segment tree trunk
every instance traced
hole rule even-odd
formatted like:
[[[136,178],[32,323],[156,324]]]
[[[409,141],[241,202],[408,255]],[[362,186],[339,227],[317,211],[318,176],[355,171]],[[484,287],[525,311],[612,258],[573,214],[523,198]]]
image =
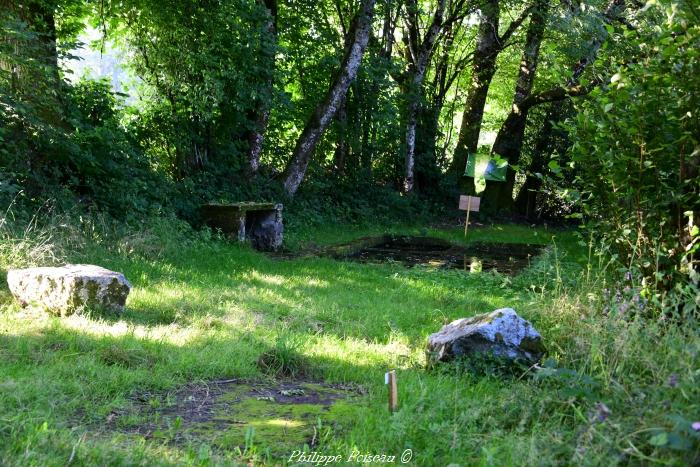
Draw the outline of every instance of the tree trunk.
[[[512,209],[513,199],[512,197],[516,173],[510,165],[517,163],[516,154],[519,159],[520,152],[522,145],[527,116],[527,111],[517,113],[511,112],[500,129],[493,147],[493,153],[502,157],[508,161],[508,165],[505,182],[499,182],[488,180],[486,182],[486,187],[483,194],[483,198],[486,210],[493,212],[506,211]]]
[[[539,129],[532,153],[531,160],[527,170],[525,183],[519,192],[514,203],[514,211],[528,219],[535,219],[537,211],[537,195],[543,184],[542,178],[535,174],[545,174],[548,170],[547,164],[551,156],[557,148],[564,151],[566,147],[562,147],[562,141],[566,140],[567,132],[555,126],[557,122],[564,121],[569,111],[564,100],[553,102],[546,111],[543,124]]]
[[[542,186],[542,180],[533,174],[545,172],[546,161],[549,155],[548,149],[551,145],[553,137],[553,119],[559,119],[559,113],[562,102],[557,102],[552,104],[546,115],[542,126],[539,130],[539,132],[532,155],[532,159],[527,171],[525,183],[516,197],[514,204],[514,211],[528,219],[533,219],[536,209],[537,193]]]
[[[334,167],[337,173],[342,175],[345,171],[346,162],[348,150],[346,137],[347,129],[347,98],[341,105],[337,113],[336,118],[338,125],[338,139],[334,154]]]
[[[253,174],[258,171],[260,164],[260,157],[263,147],[264,137],[269,119],[274,82],[271,76],[267,83],[269,95],[267,101],[263,98],[259,104],[253,130],[248,135],[249,148],[248,157],[248,172]],[[275,46],[277,41],[277,0],[264,0],[263,4],[268,11],[269,17],[265,29],[270,36]],[[265,57],[270,64],[271,70],[271,74],[275,66],[275,52],[274,47],[269,52],[269,56]]]
[[[511,210],[513,203],[512,197],[516,174],[510,165],[517,164],[520,157],[529,107],[521,105],[531,94],[535,79],[539,58],[539,53],[547,21],[548,9],[548,0],[538,0],[531,15],[524,48],[511,111],[499,131],[491,151],[507,160],[508,164],[506,182],[487,181],[483,197],[485,203],[491,211]]]
[[[41,57],[37,57],[41,63],[46,65],[49,70],[50,77],[56,86],[60,83],[58,62],[57,39],[56,33],[55,12],[56,4],[52,1],[28,1],[24,5],[10,6],[29,26],[29,28],[38,34],[38,38],[41,44]]]
[[[413,192],[414,187],[415,165],[415,146],[417,119],[418,105],[417,98],[412,97],[408,104],[406,122],[406,142],[405,165],[404,190],[407,193]]]
[[[457,144],[450,169],[451,173],[458,176],[465,171],[468,154],[476,153],[486,100],[491,82],[496,70],[496,61],[500,49],[498,33],[499,23],[499,0],[486,0],[481,10],[481,18],[477,38],[477,46],[474,54],[471,81],[471,85],[468,92]]]
[[[444,106],[446,95],[454,81],[449,79],[450,69],[450,57],[453,47],[455,31],[452,22],[447,22],[442,35],[441,53],[434,67],[433,80],[426,88],[426,95],[431,96],[431,102],[425,102],[418,110],[417,115],[416,138],[415,151],[416,155],[414,179],[414,185],[417,190],[429,189],[438,183],[441,170],[438,166],[438,154],[437,141],[439,133],[441,112]]]
[[[368,93],[368,98],[361,100],[367,104],[363,106],[362,116],[361,135],[361,147],[356,164],[357,169],[363,172],[364,177],[372,178],[372,157],[375,151],[374,140],[371,136],[376,135],[376,126],[373,120],[374,111],[379,92],[379,86],[374,78]]]
[[[353,22],[351,33],[353,37],[347,50],[338,74],[332,83],[324,100],[313,112],[296,144],[292,157],[284,173],[284,188],[291,197],[296,193],[303,179],[316,146],[344,99],[351,83],[355,78],[367,45],[372,24],[373,11],[376,0],[363,0],[359,10]]]
[[[372,180],[372,160],[376,150],[377,128],[374,119],[375,111],[385,76],[379,76],[371,73],[369,89],[358,93],[357,99],[360,104],[358,112],[361,116],[361,147],[357,154],[357,158],[353,167],[362,172],[362,177]],[[383,63],[387,69],[391,67],[391,60],[394,44],[394,34],[401,10],[402,1],[386,0],[381,38],[379,45],[378,59]]]
[[[405,193],[413,192],[415,181],[415,148],[417,117],[418,110],[422,100],[422,88],[428,64],[433,54],[438,36],[442,28],[443,16],[446,0],[438,0],[432,21],[423,39],[420,43],[418,38],[420,31],[417,16],[418,7],[415,0],[412,2],[407,26],[409,30],[411,55],[412,59],[406,80],[405,93],[407,98],[406,111],[405,152],[405,171],[403,188]]]
[[[24,95],[26,99],[37,100],[38,114],[49,123],[67,129],[68,127],[62,115],[61,88],[61,80],[59,71],[55,14],[56,5],[54,1],[39,1],[33,0],[22,2],[0,0],[0,8],[5,9],[26,24],[29,30],[36,34],[28,41],[20,36],[19,40],[8,35],[3,38],[16,44],[25,40],[23,50],[17,50],[17,55],[6,71],[10,74],[13,90]]]

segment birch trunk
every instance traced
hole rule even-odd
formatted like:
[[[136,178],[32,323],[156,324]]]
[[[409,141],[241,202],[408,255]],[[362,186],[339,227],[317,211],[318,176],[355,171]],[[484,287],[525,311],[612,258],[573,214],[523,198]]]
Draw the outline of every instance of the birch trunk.
[[[274,84],[272,78],[267,83],[267,87],[270,94],[267,101],[264,100],[260,102],[254,128],[250,133],[248,137],[249,146],[248,161],[248,172],[252,174],[256,173],[259,169],[260,163],[260,156],[262,152],[264,137],[267,127],[269,119],[271,102],[273,89]],[[264,0],[263,4],[268,11],[269,17],[265,29],[275,44],[277,41],[277,0]],[[275,50],[273,49],[267,58],[273,70],[275,66]]]
[[[406,132],[405,138],[406,143],[405,166],[405,174],[403,190],[407,193],[409,193],[413,191],[415,180],[415,146],[417,119],[418,103],[415,101],[411,101],[408,105],[407,113]]]
[[[438,36],[442,28],[443,18],[446,0],[439,0],[431,23],[421,44],[417,43],[419,29],[416,14],[408,25],[412,38],[412,52],[413,61],[410,66],[407,79],[406,94],[408,99],[406,111],[405,154],[405,161],[404,192],[409,193],[413,191],[415,184],[415,155],[417,114],[422,98],[422,87],[427,67],[433,53]],[[414,1],[413,7],[417,12],[417,6]]]
[[[292,157],[284,173],[284,187],[289,196],[294,196],[303,179],[316,146],[344,99],[351,83],[355,78],[368,42],[372,21],[374,7],[376,0],[363,0],[359,10],[353,22],[351,33],[353,38],[347,49],[338,74],[332,83],[324,100],[313,112],[296,144]]]

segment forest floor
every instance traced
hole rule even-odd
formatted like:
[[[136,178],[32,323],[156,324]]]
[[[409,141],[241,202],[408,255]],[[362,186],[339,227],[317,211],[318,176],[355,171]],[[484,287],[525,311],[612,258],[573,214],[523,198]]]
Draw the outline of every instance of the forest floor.
[[[274,257],[218,239],[199,237],[172,241],[161,248],[154,233],[133,234],[107,247],[104,242],[84,241],[61,260],[96,264],[124,273],[134,286],[123,314],[118,316],[87,312],[63,318],[16,306],[4,284],[0,292],[0,465],[256,464],[296,464],[305,456],[339,456],[337,463],[362,463],[377,454],[376,463],[409,461],[411,465],[601,465],[637,463],[691,464],[700,460],[698,435],[690,426],[700,418],[700,338],[681,327],[624,314],[605,301],[602,290],[607,287],[605,267],[571,231],[497,225],[471,229],[469,241],[541,244],[546,249],[524,270],[515,276],[418,266],[408,268],[398,262],[371,264],[314,256]],[[507,374],[488,368],[425,367],[426,337],[451,320],[510,306],[541,331],[549,352],[542,370]],[[432,236],[465,245],[462,229],[399,227],[386,228],[335,227],[287,233],[287,247],[298,252],[385,233]],[[400,408],[392,416],[387,411],[384,372],[397,369]],[[626,300],[634,284],[617,292]]]

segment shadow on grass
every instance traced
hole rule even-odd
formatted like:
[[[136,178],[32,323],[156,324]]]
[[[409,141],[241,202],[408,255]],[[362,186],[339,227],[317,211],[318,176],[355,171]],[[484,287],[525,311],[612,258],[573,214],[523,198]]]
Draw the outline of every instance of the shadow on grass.
[[[31,437],[38,420],[45,420],[52,426],[70,433],[76,440],[85,433],[96,443],[128,436],[126,442],[139,444],[143,439],[157,444],[168,443],[196,445],[212,441],[214,432],[230,432],[227,448],[244,447],[246,430],[241,430],[241,420],[249,420],[251,425],[258,426],[257,444],[264,448],[278,444],[280,432],[298,448],[308,441],[318,416],[326,423],[363,409],[365,403],[344,405],[341,413],[335,413],[327,399],[341,399],[340,386],[313,386],[314,382],[323,381],[327,370],[333,368],[334,382],[377,380],[384,369],[370,363],[364,364],[323,356],[296,355],[305,364],[303,387],[307,391],[330,394],[318,408],[293,409],[287,404],[267,404],[261,409],[261,402],[249,394],[255,387],[273,387],[277,376],[258,371],[259,356],[279,351],[279,345],[266,342],[248,333],[215,337],[195,338],[182,345],[140,337],[129,332],[119,335],[107,335],[65,326],[58,319],[49,325],[0,334],[0,372],[5,375],[0,385],[0,411],[7,416],[0,421],[0,432],[5,432],[12,423],[10,440],[21,444]],[[212,380],[235,379],[236,384],[226,390],[231,393],[240,392],[237,383],[244,385],[249,403],[230,406],[240,411],[236,417],[222,418],[220,403],[210,400],[211,412],[191,411],[192,401],[178,395],[187,394],[188,388],[206,388]],[[182,424],[183,437],[170,437],[162,434],[173,423]],[[297,390],[300,383],[283,378],[282,390]],[[178,413],[178,402],[189,412]]]

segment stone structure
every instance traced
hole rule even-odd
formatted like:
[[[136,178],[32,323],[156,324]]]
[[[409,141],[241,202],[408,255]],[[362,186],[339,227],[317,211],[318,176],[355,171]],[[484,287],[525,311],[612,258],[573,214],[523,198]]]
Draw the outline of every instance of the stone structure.
[[[489,353],[497,357],[503,357],[514,360],[523,360],[533,363],[539,361],[545,351],[541,336],[529,322],[519,317],[512,308],[503,308],[487,314],[483,314],[468,318],[462,318],[444,326],[440,331],[429,336],[427,350],[429,359],[433,361],[447,361],[457,357],[477,353]]]
[[[131,287],[130,283],[126,279],[123,274],[92,265],[66,265],[62,267],[43,267],[8,270],[7,279],[10,291],[22,306],[35,305],[42,307],[48,311],[62,316],[71,314],[84,308],[100,308],[118,312],[122,312]]]
[[[264,251],[276,251],[282,246],[283,238],[282,204],[266,203],[235,203],[231,204],[208,204],[201,207],[201,214],[206,224],[215,229],[219,229],[231,238],[243,242],[250,239],[252,246],[256,249]]]

